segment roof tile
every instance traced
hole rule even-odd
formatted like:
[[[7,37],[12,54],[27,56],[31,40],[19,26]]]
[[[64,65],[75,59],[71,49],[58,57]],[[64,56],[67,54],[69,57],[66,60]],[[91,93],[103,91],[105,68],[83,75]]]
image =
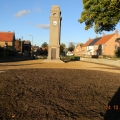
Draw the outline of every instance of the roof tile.
[[[84,43],[82,47],[85,47],[89,45],[93,40],[94,39],[89,39],[85,44]]]
[[[11,42],[13,40],[14,32],[0,32],[0,41],[3,42]]]
[[[111,35],[106,35],[101,38],[100,40],[95,43],[95,45],[104,44],[116,34],[109,34]]]
[[[88,45],[91,46],[95,45],[95,43],[99,41],[101,38],[101,37],[98,38],[97,36],[94,40],[93,38],[93,41]]]

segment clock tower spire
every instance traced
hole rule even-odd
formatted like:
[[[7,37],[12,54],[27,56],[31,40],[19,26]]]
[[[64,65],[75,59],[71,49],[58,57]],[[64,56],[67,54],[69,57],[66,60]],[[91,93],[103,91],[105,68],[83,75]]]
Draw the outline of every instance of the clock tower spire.
[[[48,59],[51,60],[60,60],[60,39],[61,25],[61,14],[60,7],[58,6],[52,6],[50,18],[50,36],[49,40],[48,53]]]

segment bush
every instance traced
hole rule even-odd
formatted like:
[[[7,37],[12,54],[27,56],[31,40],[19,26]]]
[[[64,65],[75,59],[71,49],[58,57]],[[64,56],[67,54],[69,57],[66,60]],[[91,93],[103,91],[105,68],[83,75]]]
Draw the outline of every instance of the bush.
[[[74,57],[75,60],[80,60],[80,56],[76,56],[78,57]]]
[[[43,56],[43,59],[47,59],[47,56]]]
[[[114,53],[116,57],[120,57],[120,49],[116,50],[115,49]]]
[[[70,61],[71,60],[71,56],[64,56],[66,57],[62,57],[61,60],[66,61]]]
[[[64,56],[66,57],[62,57],[61,60],[66,61],[79,61],[80,60],[80,56]]]
[[[5,57],[14,56],[16,55],[15,51],[14,51],[10,49],[6,49],[4,53],[4,51],[4,49],[0,49],[0,57],[4,57],[4,55],[5,53]]]
[[[4,52],[0,52],[0,57],[4,57]]]
[[[98,55],[92,55],[92,58],[98,58],[100,56]]]
[[[4,48],[2,47],[0,47],[0,52],[4,52]]]

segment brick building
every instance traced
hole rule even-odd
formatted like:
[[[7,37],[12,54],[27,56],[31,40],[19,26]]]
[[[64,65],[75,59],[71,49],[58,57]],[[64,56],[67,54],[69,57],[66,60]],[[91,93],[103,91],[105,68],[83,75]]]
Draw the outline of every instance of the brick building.
[[[3,47],[5,46],[5,44],[8,46],[14,47],[15,35],[15,33],[13,32],[0,32],[0,46]]]
[[[82,47],[83,48],[80,48],[76,47],[74,51],[75,51],[74,53],[75,54],[77,53],[78,54],[78,52],[76,52],[76,49],[77,51],[82,51],[80,52],[79,53],[81,55],[108,55],[112,56],[114,55],[114,51],[119,47],[120,47],[120,43],[119,39],[120,41],[120,36],[118,32],[118,30],[116,30],[115,33],[107,35],[103,34],[103,36],[101,37],[97,37],[93,39],[89,39]],[[81,50],[78,50],[79,48]]]

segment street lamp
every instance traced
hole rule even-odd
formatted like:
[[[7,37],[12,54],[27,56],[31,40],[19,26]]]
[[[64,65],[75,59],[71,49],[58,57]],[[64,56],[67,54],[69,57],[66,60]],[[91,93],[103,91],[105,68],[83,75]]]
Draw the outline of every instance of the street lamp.
[[[22,44],[23,38],[22,36],[21,43],[21,55],[22,53],[22,46],[23,48]]]
[[[33,36],[31,35],[29,36],[32,36],[32,43],[31,41],[33,47]],[[32,56],[32,49],[31,51],[31,58]],[[31,48],[32,48],[32,47],[31,46]]]

